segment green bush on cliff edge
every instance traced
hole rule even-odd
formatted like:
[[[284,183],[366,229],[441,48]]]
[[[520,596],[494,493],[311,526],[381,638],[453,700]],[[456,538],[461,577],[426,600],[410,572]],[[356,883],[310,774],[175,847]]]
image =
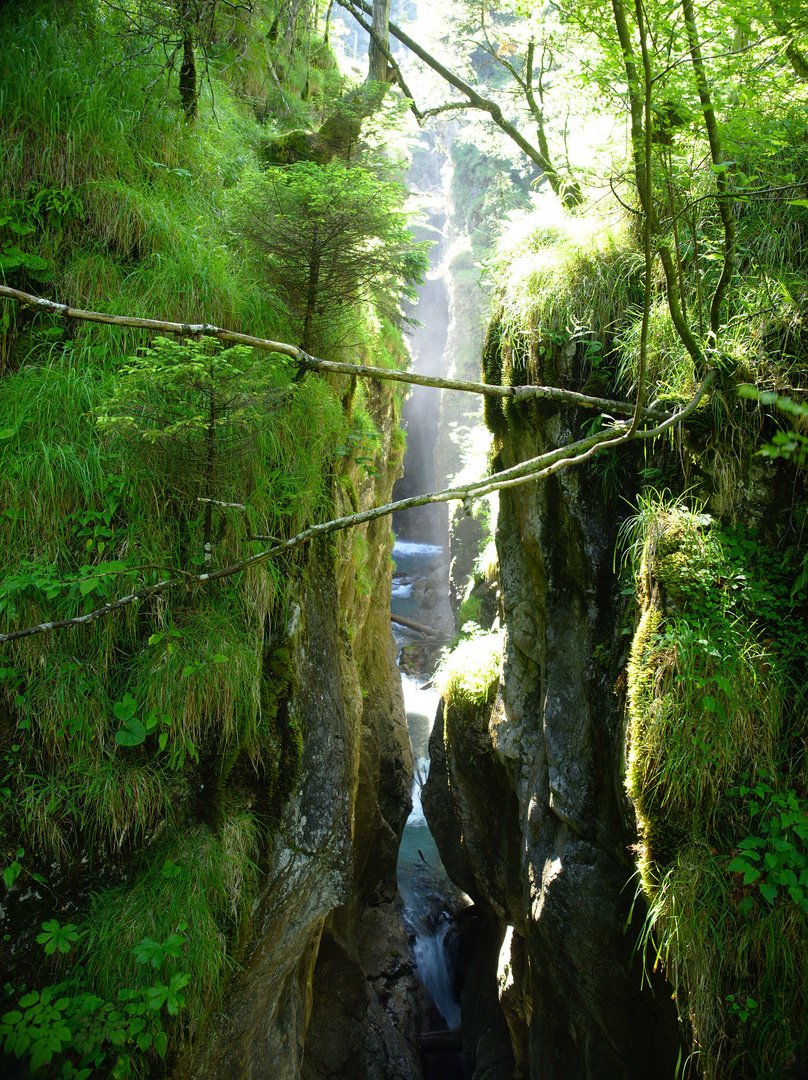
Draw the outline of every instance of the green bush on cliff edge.
[[[690,1023],[697,1069],[704,1078],[788,1076],[804,1053],[808,1031],[805,1003],[808,992],[808,815],[806,753],[805,668],[808,650],[798,552],[771,550],[752,529],[723,527],[711,518],[665,500],[650,501],[643,511],[635,570],[642,611],[628,666],[630,742],[627,788],[637,810],[640,833],[639,867],[650,910],[644,944],[661,960],[676,991],[681,1013]]]
[[[485,632],[476,627],[474,632],[462,639],[453,650],[442,659],[435,674],[435,684],[446,704],[481,706],[491,702],[498,689],[504,639],[504,630],[494,630]]]

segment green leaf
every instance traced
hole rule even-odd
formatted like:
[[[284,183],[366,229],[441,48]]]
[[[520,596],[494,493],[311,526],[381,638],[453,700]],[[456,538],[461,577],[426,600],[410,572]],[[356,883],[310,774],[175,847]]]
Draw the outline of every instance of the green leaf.
[[[164,1059],[167,1051],[167,1034],[161,1030],[154,1033],[153,1042],[154,1047],[161,1059]]]
[[[761,893],[770,904],[773,903],[776,898],[778,890],[776,885],[765,883],[761,883],[759,887]]]
[[[6,888],[10,888],[19,876],[22,871],[22,866],[17,860],[5,867],[3,871],[3,880]]]
[[[161,984],[148,987],[145,992],[146,1001],[149,1009],[153,1011],[158,1011],[165,1002],[169,994],[169,988]]]
[[[100,583],[100,579],[96,577],[92,578],[84,579],[79,582],[79,586],[80,592],[83,597],[97,589]]]
[[[31,1067],[33,1071],[38,1070],[42,1065],[51,1063],[53,1056],[53,1050],[41,1042],[36,1045],[31,1057]]]
[[[114,714],[120,721],[125,722],[131,718],[137,712],[138,706],[136,699],[130,694],[126,694],[122,701],[113,703],[113,710]]]
[[[143,724],[136,718],[131,718],[115,735],[115,741],[120,745],[129,747],[139,745],[143,743],[147,736],[147,731]]]

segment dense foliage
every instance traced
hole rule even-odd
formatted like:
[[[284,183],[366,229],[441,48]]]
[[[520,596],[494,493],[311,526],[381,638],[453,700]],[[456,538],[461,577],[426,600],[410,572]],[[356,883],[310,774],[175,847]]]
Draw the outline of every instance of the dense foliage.
[[[249,940],[251,905],[273,831],[299,776],[304,732],[288,706],[297,679],[286,637],[288,610],[304,560],[291,556],[204,590],[183,589],[65,634],[17,642],[0,653],[0,816],[6,944],[0,1033],[6,1066],[41,1076],[161,1076],[201,1031]],[[81,307],[230,326],[274,339],[300,340],[303,322],[280,238],[263,234],[260,254],[244,230],[244,207],[263,214],[271,192],[288,193],[283,222],[301,239],[317,205],[333,208],[335,190],[365,209],[361,225],[329,261],[332,276],[353,258],[340,280],[324,277],[305,345],[325,353],[350,341],[355,360],[404,366],[398,298],[421,274],[423,256],[403,229],[403,188],[375,161],[372,170],[322,161],[271,171],[264,150],[293,124],[321,125],[343,90],[310,5],[89,1],[3,7],[0,71],[0,273],[3,283]],[[0,320],[0,618],[4,629],[85,613],[162,577],[216,569],[256,551],[251,535],[285,539],[326,518],[345,490],[373,472],[380,436],[352,380],[305,377],[281,357],[189,338],[156,338],[138,331],[77,324],[3,304]]]
[[[560,14],[562,36],[568,26],[591,46],[566,83],[597,88],[602,111],[624,117],[629,159],[593,154],[579,177],[612,192],[574,217],[548,203],[508,224],[491,261],[498,303],[484,350],[485,377],[500,384],[550,383],[617,398],[638,393],[665,406],[689,401],[707,372],[712,384],[688,426],[637,455],[613,449],[587,466],[591,479],[620,517],[639,499],[639,515],[623,528],[633,555],[639,606],[627,682],[615,688],[628,694],[629,755],[627,789],[639,819],[638,869],[650,909],[643,936],[648,962],[665,965],[693,1046],[688,1068],[708,1078],[802,1076],[808,1045],[805,1023],[806,893],[806,572],[804,432],[808,356],[805,321],[806,219],[804,15],[759,5],[624,5],[582,4]],[[496,438],[505,440],[534,418],[528,406],[491,399],[485,417]],[[567,417],[574,439],[604,424],[581,413]]]

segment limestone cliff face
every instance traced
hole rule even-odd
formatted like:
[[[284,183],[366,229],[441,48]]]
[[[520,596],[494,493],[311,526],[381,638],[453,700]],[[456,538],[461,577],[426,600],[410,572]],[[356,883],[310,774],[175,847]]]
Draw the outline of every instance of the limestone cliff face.
[[[510,1066],[490,1020],[466,1033],[466,1049],[475,1080],[512,1076],[556,1080],[674,1076],[680,1043],[669,991],[647,972],[644,987],[639,959],[632,957],[639,914],[627,933],[626,925],[635,890],[629,846],[634,840],[622,786],[624,732],[620,706],[610,686],[621,651],[612,564],[616,528],[597,487],[582,471],[569,471],[539,485],[531,484],[502,493],[497,540],[507,637],[503,682],[494,706],[474,716],[451,708],[433,734],[433,759],[424,806],[447,868],[474,900],[501,948],[465,995],[489,995],[495,979],[516,1066]],[[506,468],[571,439],[560,418],[534,415],[509,424],[502,438],[501,466]]]
[[[410,806],[412,761],[389,617],[391,566],[389,521],[371,524],[360,539],[350,533],[313,545],[287,628],[286,644],[292,651],[296,679],[287,712],[303,731],[303,764],[299,781],[274,830],[264,864],[265,876],[253,910],[252,944],[205,1041],[179,1065],[178,1076],[263,1080],[419,1078],[413,1023],[415,984],[396,903],[395,865],[399,837]],[[390,450],[397,419],[390,394],[375,390],[367,404],[383,437],[378,461],[390,463],[375,476],[353,466],[336,482],[344,513],[388,500],[400,464]]]

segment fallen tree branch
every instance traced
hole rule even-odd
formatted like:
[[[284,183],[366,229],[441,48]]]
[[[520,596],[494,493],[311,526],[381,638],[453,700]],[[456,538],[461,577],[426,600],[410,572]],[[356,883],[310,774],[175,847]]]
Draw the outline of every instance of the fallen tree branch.
[[[397,614],[391,614],[391,622],[429,637],[442,637],[440,632],[421,623]]]
[[[549,386],[502,386],[463,380],[448,380],[400,370],[322,360],[291,344],[240,333],[210,324],[192,324],[127,316],[120,316],[74,308],[0,284],[0,298],[6,298],[37,310],[76,320],[192,337],[211,337],[224,342],[248,346],[267,352],[275,352],[290,357],[306,370],[363,377],[520,400],[541,399],[568,405],[597,409],[607,414],[633,415],[636,406],[627,402],[601,398]],[[663,421],[669,414],[655,409],[642,409],[642,419]]]
[[[463,487],[411,497],[309,527],[290,539],[218,570],[198,575],[178,574],[120,598],[81,616],[38,624],[0,635],[0,644],[61,629],[88,624],[115,611],[175,588],[203,585],[235,575],[294,549],[313,539],[386,516],[398,511],[429,504],[452,501],[466,502],[496,491],[543,479],[567,466],[584,462],[600,450],[616,446],[636,438],[654,438],[686,418],[697,406],[716,374],[711,370],[687,406],[668,417],[654,428],[632,431],[632,423],[620,422],[609,428]]]

